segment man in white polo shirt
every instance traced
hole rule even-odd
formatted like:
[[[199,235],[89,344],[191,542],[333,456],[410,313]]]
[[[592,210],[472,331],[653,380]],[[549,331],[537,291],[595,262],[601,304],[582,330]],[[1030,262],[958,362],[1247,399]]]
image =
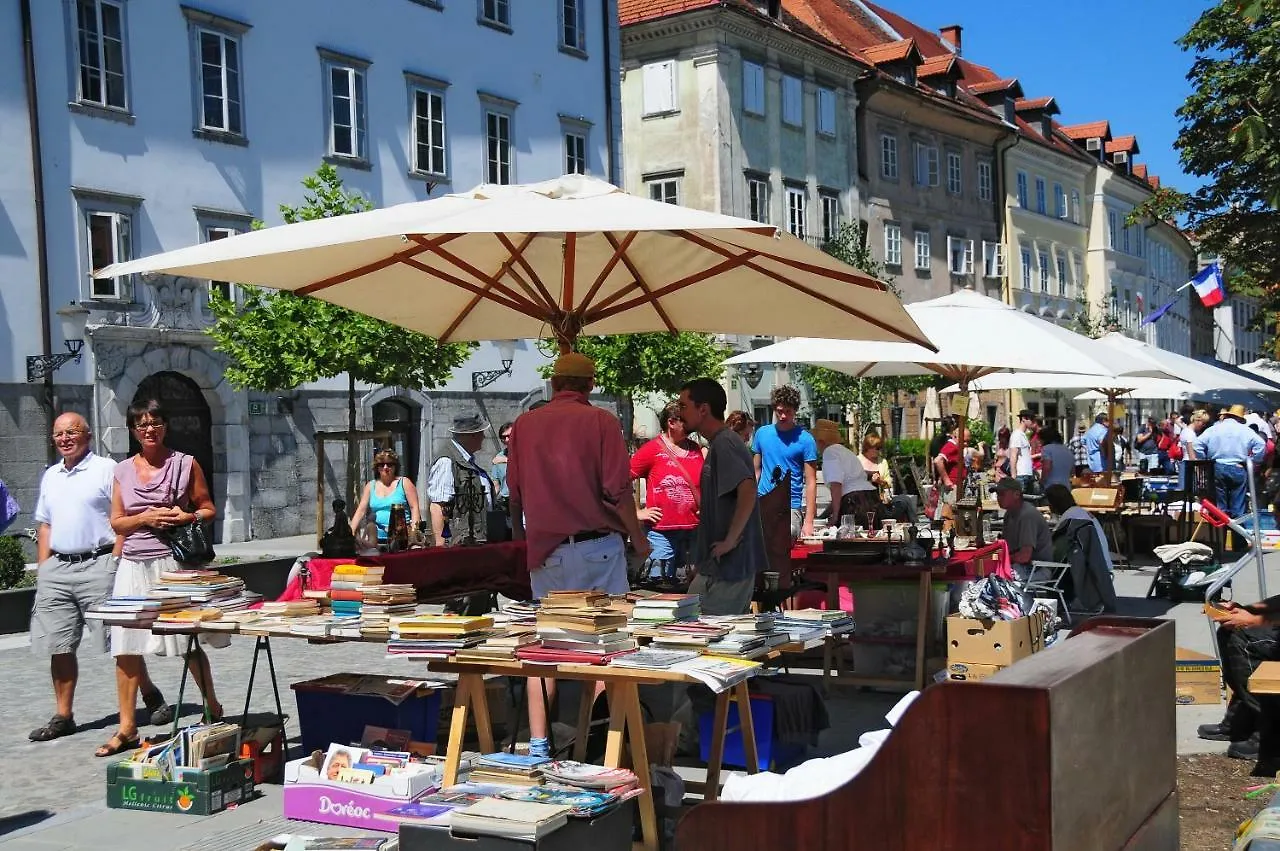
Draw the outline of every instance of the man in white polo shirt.
[[[102,621],[85,621],[84,610],[111,595],[117,563],[118,544],[109,520],[116,462],[90,452],[91,434],[85,419],[76,413],[64,413],[55,420],[51,437],[62,460],[44,471],[34,516],[39,525],[37,546],[39,563],[30,634],[33,653],[49,656],[57,712],[44,726],[29,733],[31,741],[47,741],[76,732],[72,707],[78,672],[76,651],[87,626],[91,645],[96,652],[108,651],[108,632]]]

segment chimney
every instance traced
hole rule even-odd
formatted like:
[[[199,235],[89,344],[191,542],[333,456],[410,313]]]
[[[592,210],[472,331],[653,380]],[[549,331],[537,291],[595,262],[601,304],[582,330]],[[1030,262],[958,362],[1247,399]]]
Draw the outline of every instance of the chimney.
[[[951,45],[956,56],[961,56],[962,52],[962,26],[958,25],[949,25],[940,28],[939,32],[942,39]]]

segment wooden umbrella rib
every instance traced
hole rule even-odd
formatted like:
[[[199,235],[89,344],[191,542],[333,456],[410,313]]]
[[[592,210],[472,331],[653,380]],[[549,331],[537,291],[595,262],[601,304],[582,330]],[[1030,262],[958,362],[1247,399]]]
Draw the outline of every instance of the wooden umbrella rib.
[[[400,263],[404,258],[410,258],[429,250],[436,245],[444,244],[460,236],[460,234],[445,234],[431,239],[427,239],[418,235],[407,235],[407,239],[414,243],[414,247],[400,251],[352,270],[344,272],[294,290],[299,295],[311,295],[317,292]]]
[[[626,246],[619,246],[611,234],[605,234],[611,245],[613,245],[621,260],[627,270],[633,277],[636,284],[646,293],[651,293],[651,288],[626,252]],[[675,334],[679,331],[655,296],[651,303],[655,311],[662,320],[670,333]]]
[[[612,232],[604,232],[604,236],[614,250],[613,254],[604,266],[589,289],[580,306],[579,312],[584,314],[591,309],[591,304],[606,280],[623,257],[625,252],[637,235],[637,231],[629,231],[620,244]]]
[[[518,293],[492,276],[485,273],[467,261],[446,250],[437,247],[433,247],[428,250],[478,280],[483,282],[514,301],[520,301],[524,298]]]
[[[557,302],[550,292],[543,283],[533,267],[521,253],[517,259],[517,263],[529,277],[532,283],[537,289],[543,300],[550,309],[556,309]]]
[[[459,313],[441,335],[441,339],[448,339],[480,302],[484,297],[477,293]],[[533,238],[533,234],[529,234],[518,249],[505,242],[510,253],[500,266],[494,276],[495,280],[503,277],[511,268],[517,255],[522,252],[529,245]],[[518,276],[513,276],[522,286],[531,299],[536,298],[534,292],[526,286]],[[486,292],[493,286],[489,284],[483,288]]]
[[[561,309],[564,314],[574,313],[574,305],[573,300],[577,234],[573,232],[568,232],[564,235],[562,265],[562,278]]]
[[[615,303],[628,294],[641,288],[638,282],[633,282],[624,287],[620,288],[604,299],[589,312],[592,317],[597,316],[600,311]]]
[[[602,310],[598,309],[588,317],[584,317],[584,324],[596,322],[646,303],[656,303],[656,299],[744,265],[750,265],[750,260],[755,256],[753,252],[747,251],[742,254],[732,256],[721,263],[652,291],[646,289],[643,296]]]
[[[785,258],[773,253],[759,249],[751,249],[757,255],[808,273],[870,289],[886,291],[886,286],[881,282],[867,275],[844,272],[827,268],[801,260]],[[688,230],[672,231],[704,248],[729,257],[732,252],[708,239]],[[734,248],[743,248],[735,244]]]
[[[502,245],[510,251],[514,264],[506,268],[506,274],[518,283],[532,301],[542,300],[549,309],[554,310],[556,306],[555,300],[541,283],[524,257],[524,252],[536,237],[535,233],[528,233],[524,241],[518,249],[512,244],[508,236],[504,233],[494,233],[495,236]],[[525,269],[532,279],[532,283],[526,281],[515,269],[516,263]]]
[[[508,256],[493,276],[495,280],[500,281],[505,277],[511,278],[532,301],[538,301],[538,293],[515,271],[514,267],[519,258],[532,242],[536,235],[531,233],[525,235],[525,238],[519,246],[514,246],[505,234],[495,233],[494,235],[498,241],[508,252]]]
[[[519,313],[544,321],[550,318],[540,305],[517,298],[510,298],[503,296],[446,272],[432,267],[412,258],[405,258],[401,262],[429,275]],[[443,341],[445,337],[439,337]]]

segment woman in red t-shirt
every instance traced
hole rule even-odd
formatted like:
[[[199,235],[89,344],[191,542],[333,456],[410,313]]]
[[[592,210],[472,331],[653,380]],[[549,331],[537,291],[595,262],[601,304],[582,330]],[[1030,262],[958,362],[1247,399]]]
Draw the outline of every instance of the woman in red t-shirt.
[[[652,551],[646,566],[646,575],[656,568],[663,579],[675,579],[679,568],[686,564],[695,540],[700,499],[699,485],[703,464],[702,449],[687,436],[673,404],[668,404],[660,414],[663,431],[658,436],[642,445],[631,458],[630,467],[633,479],[646,478],[645,508],[639,511]]]

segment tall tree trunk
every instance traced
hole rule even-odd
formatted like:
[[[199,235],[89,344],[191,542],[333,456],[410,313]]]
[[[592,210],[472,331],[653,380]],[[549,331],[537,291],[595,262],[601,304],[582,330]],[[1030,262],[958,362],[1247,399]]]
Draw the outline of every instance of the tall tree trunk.
[[[623,429],[624,440],[629,450],[633,438],[634,430],[634,402],[630,396],[625,394],[618,397],[619,418]],[[665,424],[660,424],[659,429],[665,428]]]
[[[357,422],[356,391],[354,375],[348,372],[348,398],[347,479],[346,495],[349,512],[354,511],[359,501],[359,491],[361,484],[359,480],[360,473],[358,440],[355,433]]]

